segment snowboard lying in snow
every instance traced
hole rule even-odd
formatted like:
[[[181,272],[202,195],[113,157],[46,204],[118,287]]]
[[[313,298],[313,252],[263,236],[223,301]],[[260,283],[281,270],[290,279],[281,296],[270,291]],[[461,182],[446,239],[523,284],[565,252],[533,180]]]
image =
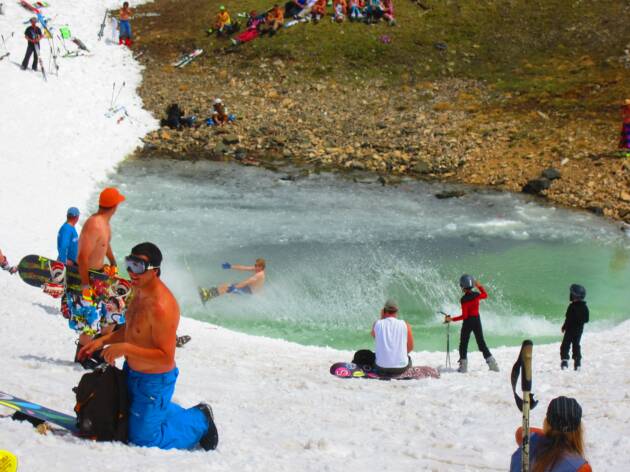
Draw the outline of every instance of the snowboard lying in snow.
[[[359,378],[368,379],[391,380],[407,380],[429,378],[439,378],[440,374],[436,369],[428,366],[413,366],[408,369],[402,374],[392,376],[379,374],[371,369],[369,366],[362,366],[357,364],[345,362],[340,362],[333,364],[330,368],[330,373],[336,377],[345,378]]]
[[[50,423],[61,427],[73,434],[80,437],[80,431],[77,425],[77,418],[73,416],[50,409],[38,404],[26,401],[0,391],[0,405],[13,409],[20,413],[35,426],[42,423]]]

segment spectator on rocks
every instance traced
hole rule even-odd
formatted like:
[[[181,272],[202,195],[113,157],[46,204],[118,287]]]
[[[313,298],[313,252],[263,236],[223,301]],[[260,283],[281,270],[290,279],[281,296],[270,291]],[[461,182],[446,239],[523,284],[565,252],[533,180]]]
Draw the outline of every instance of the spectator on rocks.
[[[228,111],[223,102],[221,98],[216,98],[213,103],[213,107],[212,114],[211,118],[207,119],[206,122],[209,126],[222,126],[228,123],[235,121],[236,117],[232,114],[229,114]]]
[[[251,41],[257,38],[259,34],[259,29],[262,24],[264,20],[264,16],[259,16],[255,10],[253,10],[249,13],[249,17],[247,23],[247,29],[236,37],[232,39],[232,43],[235,45]]]
[[[333,11],[334,9],[333,15],[334,21],[339,23],[344,22],[347,14],[347,5],[346,0],[334,0],[333,5]]]
[[[223,36],[227,36],[233,33],[238,30],[238,22],[233,22],[229,13],[224,5],[221,5],[215,19],[214,29],[219,37]]]
[[[316,23],[320,21],[326,14],[327,0],[317,0],[313,6],[311,10],[311,19]]]
[[[393,0],[383,0],[382,5],[383,3],[383,18],[387,21],[390,26],[395,26],[396,22],[394,16],[394,7]]]
[[[293,18],[297,19],[297,17],[300,13],[306,6],[306,0],[289,0],[285,5],[284,15],[284,19],[288,19]]]
[[[349,20],[354,21],[359,20],[363,18],[363,14],[362,12],[365,6],[363,0],[349,0],[348,7],[348,12]]]

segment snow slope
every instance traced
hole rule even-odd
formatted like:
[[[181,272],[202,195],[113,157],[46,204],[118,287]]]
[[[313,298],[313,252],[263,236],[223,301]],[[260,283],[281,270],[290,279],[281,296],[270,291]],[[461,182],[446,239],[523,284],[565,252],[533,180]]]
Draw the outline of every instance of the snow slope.
[[[493,350],[503,372],[489,373],[478,351],[469,354],[470,374],[446,374],[438,380],[384,382],[336,379],[327,372],[330,363],[351,358],[351,353],[249,336],[184,318],[178,332],[192,334],[193,340],[176,354],[180,375],[174,400],[187,407],[204,400],[212,404],[221,437],[218,451],[167,451],[83,441],[70,437],[40,436],[29,426],[0,417],[0,448],[17,454],[21,471],[137,470],[288,471],[460,471],[507,470],[520,415],[513,402],[508,373],[518,351],[517,347]],[[27,253],[54,254],[56,232],[70,204],[85,209],[90,196],[105,182],[107,173],[137,145],[140,137],[157,124],[144,110],[134,90],[140,80],[140,70],[126,49],[95,41],[104,8],[102,2],[58,0],[48,9],[59,25],[65,23],[94,50],[94,56],[61,60],[59,77],[51,76],[46,84],[38,73],[24,72],[6,60],[0,62],[1,91],[0,122],[0,246],[13,263]],[[561,394],[577,397],[583,406],[588,456],[595,470],[616,471],[630,470],[630,355],[626,338],[630,321],[610,331],[584,335],[584,371],[559,372],[558,345],[534,346],[534,389],[542,404],[532,412],[532,425],[541,425],[548,401]],[[0,390],[70,413],[74,404],[72,390],[84,372],[72,363],[75,336],[57,313],[58,303],[0,270]],[[19,36],[10,42],[11,60],[20,62],[25,46],[21,36],[28,13],[12,2],[0,18],[0,30],[5,36],[13,30]],[[126,106],[134,121],[105,118],[113,81],[127,83],[118,102]],[[414,364],[441,365],[445,353],[413,352]]]

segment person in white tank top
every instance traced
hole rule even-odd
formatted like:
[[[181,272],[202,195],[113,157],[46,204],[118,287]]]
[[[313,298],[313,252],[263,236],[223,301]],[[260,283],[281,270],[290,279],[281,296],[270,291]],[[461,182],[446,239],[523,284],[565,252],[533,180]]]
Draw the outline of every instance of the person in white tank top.
[[[375,366],[378,371],[385,374],[396,375],[401,374],[412,365],[411,359],[408,354],[413,350],[414,344],[412,331],[410,325],[405,321],[397,318],[398,310],[398,306],[396,302],[390,299],[386,302],[384,307],[381,312],[381,318],[374,323],[371,334],[375,339],[376,346],[375,361]]]

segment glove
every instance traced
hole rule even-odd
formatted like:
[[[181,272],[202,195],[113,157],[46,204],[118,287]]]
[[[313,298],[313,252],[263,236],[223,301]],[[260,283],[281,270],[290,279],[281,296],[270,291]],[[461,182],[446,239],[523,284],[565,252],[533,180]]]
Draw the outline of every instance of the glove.
[[[235,285],[233,284],[229,286],[227,290],[227,293],[232,293],[236,291],[237,289]]]
[[[230,263],[226,262],[225,261],[222,265],[222,268],[228,270],[226,269],[231,269],[231,267],[232,267]]]
[[[116,277],[118,274],[118,269],[116,265],[105,265],[103,268],[103,272],[112,278]]]

